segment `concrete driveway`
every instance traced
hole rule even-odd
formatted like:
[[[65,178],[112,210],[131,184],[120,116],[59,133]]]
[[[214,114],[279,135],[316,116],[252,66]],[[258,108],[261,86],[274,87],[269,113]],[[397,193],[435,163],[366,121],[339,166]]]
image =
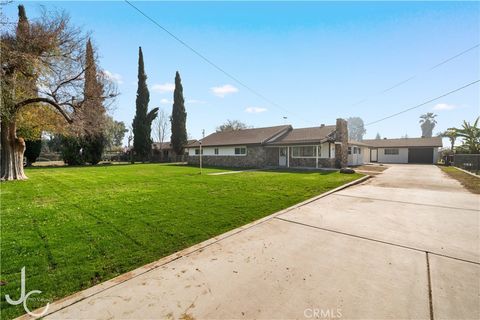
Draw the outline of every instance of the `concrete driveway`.
[[[169,257],[54,304],[47,319],[147,319],[220,319],[231,318],[370,319],[480,319],[480,297],[479,198],[462,188],[460,184],[443,174],[437,167],[429,165],[393,165],[383,173],[364,183],[340,191],[253,225],[241,229],[175,256]]]

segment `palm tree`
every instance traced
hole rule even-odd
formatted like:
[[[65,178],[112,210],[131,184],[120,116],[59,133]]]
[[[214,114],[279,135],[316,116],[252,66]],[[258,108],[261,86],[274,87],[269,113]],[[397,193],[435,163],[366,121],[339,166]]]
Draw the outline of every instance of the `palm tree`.
[[[476,117],[478,118],[471,124],[465,121],[464,121],[461,129],[456,129],[457,136],[463,138],[463,145],[470,153],[475,154],[480,153],[480,129],[478,126],[478,124],[480,117]]]
[[[420,116],[420,120],[419,123],[421,124],[422,134],[423,137],[432,137],[432,133],[435,126],[437,122],[434,118],[438,116],[435,114],[430,112]]]
[[[457,129],[452,127],[453,128],[448,128],[446,131],[441,133],[441,136],[449,139],[451,146],[451,150],[453,154],[454,150],[454,146],[456,139],[458,136]]]

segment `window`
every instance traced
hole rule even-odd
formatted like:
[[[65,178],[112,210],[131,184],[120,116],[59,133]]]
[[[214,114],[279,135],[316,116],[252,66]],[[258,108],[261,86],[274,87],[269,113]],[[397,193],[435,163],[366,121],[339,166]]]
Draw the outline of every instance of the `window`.
[[[304,146],[300,147],[292,147],[292,156],[295,157],[300,158],[311,157],[315,157],[315,146]]]
[[[235,155],[246,155],[246,148],[244,147],[239,147],[235,148]]]
[[[348,154],[352,154],[352,147],[348,147]]]
[[[214,154],[217,155],[219,154],[219,149],[217,148],[214,149]]]
[[[384,154],[387,155],[398,155],[399,153],[399,149],[397,148],[388,148],[384,149]]]
[[[195,155],[199,155],[200,154],[200,150],[201,149],[197,148],[195,150]],[[202,150],[202,155],[203,153],[203,148]]]
[[[361,148],[359,146],[358,150],[358,154],[361,154]]]

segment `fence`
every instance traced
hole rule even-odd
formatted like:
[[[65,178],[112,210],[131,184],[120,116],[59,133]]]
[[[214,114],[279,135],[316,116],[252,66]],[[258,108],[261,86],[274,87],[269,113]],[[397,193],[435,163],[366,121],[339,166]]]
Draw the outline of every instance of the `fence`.
[[[480,154],[456,154],[454,155],[453,164],[455,166],[478,174],[480,171]]]

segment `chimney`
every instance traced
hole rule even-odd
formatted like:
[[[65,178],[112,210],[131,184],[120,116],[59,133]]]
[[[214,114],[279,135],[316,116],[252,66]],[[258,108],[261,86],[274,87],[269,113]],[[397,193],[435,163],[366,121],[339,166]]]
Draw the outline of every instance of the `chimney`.
[[[325,124],[322,123],[320,126],[321,128],[326,126],[325,125]]]
[[[382,139],[387,140],[387,138],[385,137]]]

